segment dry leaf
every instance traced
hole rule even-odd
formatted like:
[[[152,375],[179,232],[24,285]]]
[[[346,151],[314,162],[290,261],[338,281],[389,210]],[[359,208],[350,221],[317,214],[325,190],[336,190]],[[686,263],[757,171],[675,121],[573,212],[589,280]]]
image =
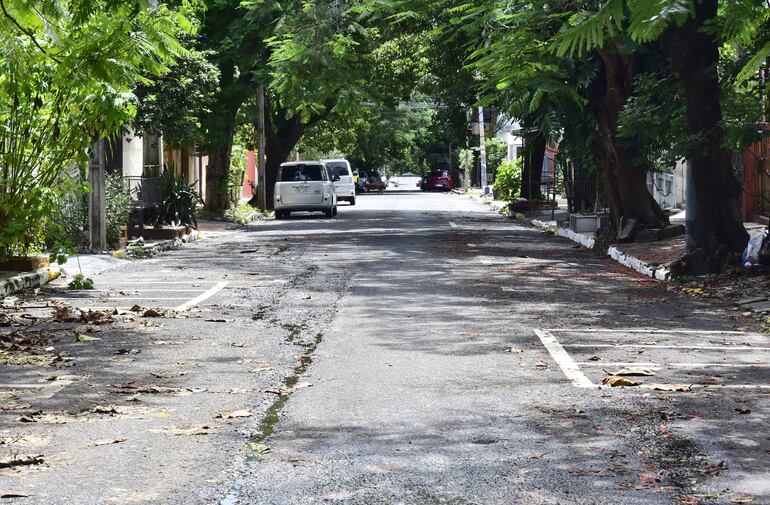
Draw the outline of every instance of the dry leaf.
[[[0,490],[0,498],[17,498],[28,497],[31,495],[21,492],[20,492],[9,490]]]
[[[639,367],[626,367],[614,372],[606,372],[610,375],[621,376],[652,376],[656,375],[655,371],[649,368]]]
[[[609,375],[603,379],[603,384],[612,387],[624,387],[637,386],[640,384],[633,380],[626,377],[619,376],[613,375]]]
[[[98,341],[103,340],[99,337],[94,337],[82,334],[76,334],[75,339],[78,342],[83,342]]]
[[[522,353],[523,351],[523,349],[520,349],[515,347],[511,347],[511,348],[507,350],[507,352],[514,353]]]
[[[160,311],[155,309],[148,309],[143,312],[143,317],[162,317],[164,313]]]
[[[200,425],[198,426],[183,427],[173,426],[166,427],[159,429],[151,429],[148,431],[155,433],[160,433],[172,435],[185,436],[207,435],[213,433],[212,429],[206,425]]]
[[[739,414],[750,414],[752,411],[750,409],[738,408],[733,409]]]
[[[44,455],[13,455],[5,458],[0,459],[0,468],[7,468],[19,466],[23,466],[36,465],[44,463]]]
[[[265,454],[271,451],[269,446],[265,444],[261,443],[254,442],[250,442],[244,446],[243,450],[248,452],[252,452],[258,454]]]
[[[103,439],[98,439],[89,445],[93,447],[100,446],[109,445],[121,443],[128,440],[125,438],[107,438]]]
[[[755,501],[755,497],[745,494],[739,494],[737,495],[732,495],[730,498],[730,502],[733,503],[752,503]]]
[[[224,411],[217,414],[215,418],[230,419],[235,418],[250,417],[253,413],[248,409],[239,409],[241,410],[229,411]]]
[[[667,384],[651,383],[646,385],[650,389],[661,391],[682,392],[691,392],[691,385],[685,384]]]

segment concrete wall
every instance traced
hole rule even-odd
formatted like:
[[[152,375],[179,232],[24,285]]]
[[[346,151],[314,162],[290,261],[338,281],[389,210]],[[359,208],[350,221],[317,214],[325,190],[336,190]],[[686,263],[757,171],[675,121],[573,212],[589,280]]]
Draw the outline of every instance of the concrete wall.
[[[143,169],[144,150],[142,137],[134,136],[131,130],[123,137],[122,146],[122,168],[123,176],[141,176]]]

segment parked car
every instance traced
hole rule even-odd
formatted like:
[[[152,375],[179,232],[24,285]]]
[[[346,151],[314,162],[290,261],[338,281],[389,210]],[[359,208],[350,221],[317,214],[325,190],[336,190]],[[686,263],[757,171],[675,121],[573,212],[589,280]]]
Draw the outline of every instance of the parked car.
[[[366,191],[382,191],[386,188],[386,184],[380,176],[375,174],[376,175],[369,175],[369,176],[366,182]]]
[[[355,197],[356,190],[355,185],[355,177],[349,162],[344,159],[331,159],[327,160],[322,160],[330,169],[332,176],[338,176],[340,180],[334,183],[338,201],[348,201],[351,205],[355,205],[356,198]]]
[[[448,191],[452,190],[452,181],[448,170],[434,170],[424,175],[422,189],[425,191],[435,190]]]
[[[274,190],[274,206],[276,219],[281,219],[289,216],[292,211],[322,211],[330,218],[337,214],[337,199],[334,184],[340,178],[331,174],[328,167],[320,161],[300,161],[298,162],[289,162],[281,164]]]

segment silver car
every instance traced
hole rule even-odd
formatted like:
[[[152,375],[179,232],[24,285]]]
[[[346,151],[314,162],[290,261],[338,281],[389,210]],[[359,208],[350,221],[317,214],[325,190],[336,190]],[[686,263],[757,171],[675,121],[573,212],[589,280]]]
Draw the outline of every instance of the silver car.
[[[322,211],[330,218],[337,214],[337,199],[334,182],[340,178],[333,176],[325,164],[319,161],[299,161],[283,163],[280,167],[274,190],[274,206],[276,219],[287,217],[294,211]]]

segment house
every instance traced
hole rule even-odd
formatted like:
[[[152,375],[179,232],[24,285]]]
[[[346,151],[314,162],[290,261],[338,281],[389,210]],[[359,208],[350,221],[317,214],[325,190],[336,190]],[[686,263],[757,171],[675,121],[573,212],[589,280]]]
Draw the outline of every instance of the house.
[[[647,180],[647,188],[661,207],[665,209],[684,208],[685,204],[686,172],[686,162],[680,159],[673,168],[660,172],[648,173]]]

